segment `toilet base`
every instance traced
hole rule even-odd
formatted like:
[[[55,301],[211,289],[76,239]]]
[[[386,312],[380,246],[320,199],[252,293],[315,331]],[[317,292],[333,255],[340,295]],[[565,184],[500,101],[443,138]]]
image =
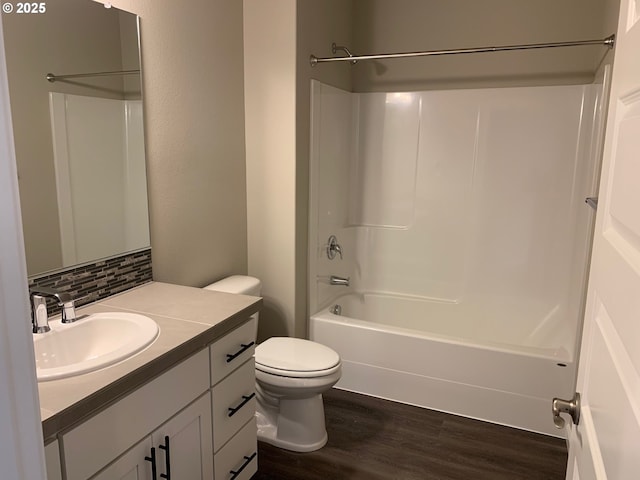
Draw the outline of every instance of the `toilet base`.
[[[327,442],[328,437],[326,430],[322,395],[319,394],[307,399],[280,399],[278,406],[269,405],[259,401],[257,406],[256,417],[258,429],[258,440],[268,443],[277,447],[296,452],[310,452],[322,448]]]

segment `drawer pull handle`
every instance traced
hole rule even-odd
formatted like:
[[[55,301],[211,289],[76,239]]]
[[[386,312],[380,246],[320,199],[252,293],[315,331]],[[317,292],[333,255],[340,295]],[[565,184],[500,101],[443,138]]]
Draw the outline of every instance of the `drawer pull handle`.
[[[145,456],[145,460],[151,462],[152,474],[152,478],[153,480],[157,480],[157,476],[156,457],[156,450],[153,446],[151,449],[151,456]]]
[[[165,436],[165,445],[159,445],[160,449],[165,451],[165,465],[166,473],[160,475],[160,477],[167,480],[171,480],[170,465],[170,441],[169,436]]]
[[[233,354],[227,354],[226,356],[227,358],[226,362],[228,363],[232,361],[243,353],[254,345],[256,343],[253,341],[249,342],[251,343],[245,344],[241,344],[241,349],[237,352]]]
[[[254,397],[255,397],[255,392],[248,395],[243,395],[242,398],[243,399],[241,403],[236,407],[229,407],[228,410],[229,410],[228,417],[232,417],[234,415],[243,407]]]
[[[254,452],[253,454],[248,457],[246,456],[243,457],[245,461],[239,469],[235,471],[234,470],[230,470],[230,472],[229,472],[232,476],[230,480],[234,480],[250,463],[256,456],[258,452]]]

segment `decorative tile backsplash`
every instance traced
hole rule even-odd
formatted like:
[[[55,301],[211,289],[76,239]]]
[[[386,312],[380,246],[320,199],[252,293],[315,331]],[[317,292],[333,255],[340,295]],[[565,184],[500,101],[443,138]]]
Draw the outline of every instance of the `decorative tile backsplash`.
[[[115,294],[152,281],[152,270],[151,249],[147,249],[103,260],[71,269],[29,278],[29,289],[38,286],[51,288],[57,291],[70,293],[75,300],[76,306],[79,306],[100,300]],[[53,300],[47,299],[47,307],[49,314],[53,315],[60,312],[60,308]]]

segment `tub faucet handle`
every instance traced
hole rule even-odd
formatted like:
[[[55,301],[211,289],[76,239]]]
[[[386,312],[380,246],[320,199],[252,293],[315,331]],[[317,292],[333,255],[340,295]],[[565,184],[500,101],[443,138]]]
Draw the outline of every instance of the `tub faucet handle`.
[[[342,247],[338,243],[337,239],[335,235],[331,235],[328,240],[326,250],[327,256],[331,261],[336,257],[336,253],[340,255],[340,259],[344,258],[343,257]]]

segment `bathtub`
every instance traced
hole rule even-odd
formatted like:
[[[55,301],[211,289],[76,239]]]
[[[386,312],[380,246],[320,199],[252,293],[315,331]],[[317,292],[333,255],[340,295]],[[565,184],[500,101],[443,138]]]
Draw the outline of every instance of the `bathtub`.
[[[343,364],[343,375],[336,387],[391,400],[555,436],[562,436],[562,432],[554,427],[551,412],[552,397],[571,398],[575,387],[575,365],[571,346],[563,343],[565,337],[557,326],[561,313],[560,309],[536,305],[520,305],[520,317],[495,314],[499,311],[506,312],[504,299],[470,299],[464,303],[430,301],[418,298],[370,293],[345,295],[310,317],[310,338],[334,349],[340,354]],[[341,315],[331,313],[335,304],[341,307]]]

